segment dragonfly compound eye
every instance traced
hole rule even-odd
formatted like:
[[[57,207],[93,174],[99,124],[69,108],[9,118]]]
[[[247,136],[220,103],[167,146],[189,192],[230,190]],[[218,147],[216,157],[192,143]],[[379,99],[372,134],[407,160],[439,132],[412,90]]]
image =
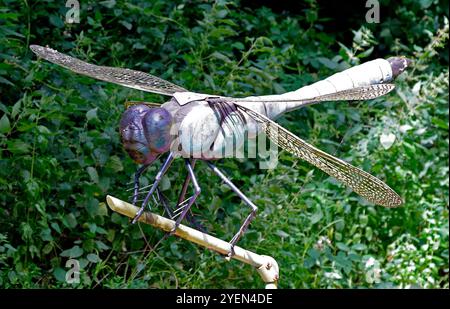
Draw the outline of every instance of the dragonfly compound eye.
[[[151,150],[157,153],[163,153],[169,150],[171,142],[171,138],[170,131],[172,123],[172,116],[166,109],[162,108],[153,108],[145,114],[142,122],[145,136]]]
[[[144,130],[142,125],[142,121],[146,113],[151,109],[144,105],[137,105],[131,107],[124,112],[121,119],[120,124],[120,132],[123,145],[125,149],[133,160],[138,163],[144,163],[151,156],[146,137],[145,138]]]

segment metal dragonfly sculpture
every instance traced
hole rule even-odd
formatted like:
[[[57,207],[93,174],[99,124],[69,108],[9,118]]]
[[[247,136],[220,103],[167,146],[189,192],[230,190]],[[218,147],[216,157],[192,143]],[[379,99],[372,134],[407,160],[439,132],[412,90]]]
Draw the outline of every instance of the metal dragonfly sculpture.
[[[240,198],[252,210],[230,242],[230,255],[234,254],[234,246],[246,230],[257,212],[257,206],[234,185],[211,161],[224,157],[224,149],[228,147],[239,147],[247,139],[255,138],[261,131],[265,132],[269,139],[288,152],[308,162],[346,185],[369,202],[386,207],[395,207],[402,204],[402,198],[386,184],[368,173],[309,144],[273,121],[282,114],[308,105],[325,101],[366,100],[376,98],[393,90],[395,86],[391,82],[408,67],[411,61],[402,57],[395,57],[370,61],[335,74],[323,80],[297,90],[279,95],[256,96],[236,98],[190,92],[182,87],[146,73],[130,69],[93,65],[50,48],[31,44],[30,49],[38,56],[77,73],[101,80],[144,91],[170,96],[170,100],[163,104],[140,102],[129,102],[120,122],[120,132],[124,148],[135,162],[142,165],[135,174],[133,204],[136,204],[139,190],[139,177],[160,155],[169,152],[165,160],[133,221],[134,224],[142,214],[151,197],[155,192],[162,177],[166,173],[175,157],[184,156],[187,173],[177,205],[178,216],[173,233],[185,217],[201,191],[194,170],[195,161],[199,159],[207,164]],[[188,185],[192,181],[194,189],[193,195],[184,200]]]

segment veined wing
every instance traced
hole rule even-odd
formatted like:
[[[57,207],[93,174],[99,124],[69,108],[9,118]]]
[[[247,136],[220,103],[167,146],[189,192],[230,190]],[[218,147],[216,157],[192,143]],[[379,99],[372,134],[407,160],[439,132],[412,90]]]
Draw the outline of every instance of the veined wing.
[[[154,108],[161,107],[161,104],[157,103],[150,102],[138,101],[129,101],[125,102],[125,108],[127,109],[132,106],[137,105],[145,105],[151,108]]]
[[[387,93],[395,87],[390,84],[394,81],[396,77],[406,70],[412,61],[402,57],[392,57],[394,58],[372,60],[336,73],[324,79],[290,92],[276,95],[254,96],[238,99],[236,101],[247,102],[282,102],[286,104],[284,111],[280,110],[280,112],[289,111],[305,105],[323,101],[348,100],[362,100],[371,99]],[[278,109],[283,109],[283,107],[279,107]],[[277,109],[275,106],[270,107]]]
[[[75,72],[84,75],[104,81],[110,82],[127,87],[154,93],[166,95],[171,95],[176,92],[188,91],[183,88],[167,81],[149,74],[134,70],[129,69],[94,65],[59,52],[53,49],[36,45],[31,45],[30,48],[36,55],[56,64]]]
[[[277,98],[273,98],[277,96],[269,96],[269,98],[263,96],[261,97],[254,97],[237,99],[233,98],[232,100],[236,102],[242,103],[247,102],[259,102],[263,103],[270,102],[295,102],[299,105],[306,105],[318,102],[329,101],[359,100],[367,100],[371,99],[387,94],[395,88],[395,84],[372,84],[374,85],[363,86],[339,91],[323,95],[316,96],[308,98],[296,99],[294,95]]]
[[[370,202],[387,207],[395,207],[401,205],[403,202],[400,196],[387,185],[380,180],[366,172],[349,164],[344,161],[324,152],[309,144],[263,115],[248,108],[238,102],[236,104],[239,109],[246,113],[261,124],[268,137],[282,148],[315,166],[343,183]]]

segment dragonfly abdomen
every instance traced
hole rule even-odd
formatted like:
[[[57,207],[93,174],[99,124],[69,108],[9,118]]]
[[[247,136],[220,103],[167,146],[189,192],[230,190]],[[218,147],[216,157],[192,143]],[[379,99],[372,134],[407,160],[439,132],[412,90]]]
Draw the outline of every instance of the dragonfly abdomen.
[[[299,89],[279,95],[255,96],[239,99],[237,100],[252,109],[260,105],[264,105],[264,109],[268,118],[273,120],[285,113],[299,108],[308,105],[324,101],[341,100],[346,100],[341,93],[350,90],[373,85],[373,89],[370,89],[374,95],[366,97],[361,93],[360,99],[364,100],[376,97],[376,91],[381,90],[381,94],[387,93],[390,89],[382,89],[385,83],[387,88],[389,84],[397,75],[403,72],[410,63],[407,59],[399,57],[394,57],[387,59],[378,59],[355,66],[333,75],[325,79]],[[349,96],[349,100],[359,99],[356,96]],[[335,99],[332,94],[339,94]],[[260,109],[256,111],[261,113]]]

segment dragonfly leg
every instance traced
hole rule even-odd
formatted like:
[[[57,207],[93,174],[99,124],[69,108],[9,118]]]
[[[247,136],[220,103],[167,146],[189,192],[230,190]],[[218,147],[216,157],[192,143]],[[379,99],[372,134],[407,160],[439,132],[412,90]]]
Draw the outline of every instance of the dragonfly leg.
[[[211,169],[241,198],[241,200],[251,208],[251,213],[247,217],[237,233],[234,236],[230,242],[231,248],[231,252],[227,255],[230,257],[234,255],[234,247],[235,245],[248,228],[248,227],[251,222],[255,217],[258,209],[256,205],[237,188],[219,169],[210,162],[206,162]]]
[[[188,174],[185,180],[178,202],[179,209],[183,209],[176,222],[174,227],[170,233],[171,235],[175,232],[179,225],[186,216],[191,207],[201,192],[201,189],[199,185],[193,170],[193,165],[195,165],[195,160],[191,163],[189,159],[185,159],[186,169],[187,167]],[[180,204],[184,204],[184,197],[186,193],[187,186],[191,180],[194,187],[194,194],[188,199],[186,201],[187,204],[183,206]]]
[[[151,164],[146,164],[141,167],[136,171],[134,181],[134,191],[132,203],[134,205],[136,205],[138,196],[139,195],[138,191],[139,191],[140,184],[139,180],[141,175],[150,165]]]
[[[157,188],[156,191],[156,195],[159,203],[162,204],[163,208],[170,218],[173,218],[173,212],[169,204],[169,202],[166,196],[161,192],[159,188]]]
[[[157,187],[163,176],[170,166],[174,158],[173,154],[171,151],[166,159],[166,160],[161,168],[158,172],[155,178],[155,180],[151,188],[143,202],[141,207],[132,221],[132,224],[135,224],[139,218],[142,214],[150,198],[155,191]]]
[[[181,190],[177,204],[178,205],[180,205],[184,200],[186,194],[187,188],[190,182],[191,178],[189,171],[188,172],[184,181],[183,186]],[[195,167],[196,160],[194,158],[191,162],[192,171]]]
[[[190,174],[189,172],[188,172],[185,179],[178,199],[177,206],[181,205],[185,198],[186,192],[191,179]],[[194,215],[190,212],[188,212],[185,218],[198,229],[204,232],[206,230],[205,229],[200,223],[195,220]],[[194,170],[196,162],[196,159],[191,159],[190,164],[191,162],[192,169]]]

